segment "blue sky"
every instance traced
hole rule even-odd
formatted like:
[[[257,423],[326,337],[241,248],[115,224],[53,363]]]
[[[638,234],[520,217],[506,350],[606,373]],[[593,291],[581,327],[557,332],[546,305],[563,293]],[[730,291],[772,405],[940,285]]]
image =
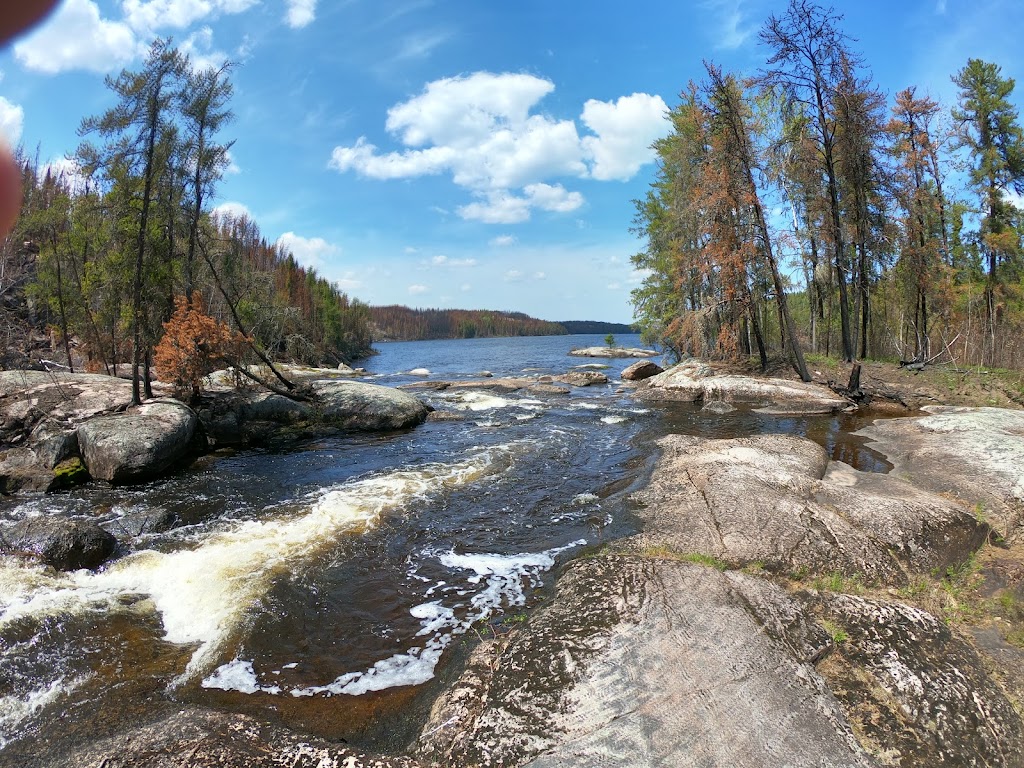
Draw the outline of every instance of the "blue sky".
[[[232,168],[219,187],[217,205],[251,214],[269,240],[281,240],[296,256],[358,298],[373,304],[518,310],[546,319],[632,320],[629,292],[641,278],[628,263],[639,244],[630,233],[634,198],[643,197],[653,175],[649,144],[666,130],[663,114],[689,80],[700,77],[705,57],[741,73],[752,73],[766,58],[756,33],[769,13],[784,11],[782,0],[678,0],[663,2],[423,0],[65,0],[50,20],[0,54],[0,133],[52,162],[75,149],[80,119],[112,106],[102,75],[137,66],[153,36],[170,36],[200,64],[235,60],[235,121],[222,135],[235,139]],[[949,79],[971,56],[999,63],[1005,75],[1024,82],[1020,35],[1024,25],[1024,4],[1016,0],[866,0],[835,3],[880,87],[890,94],[911,84],[949,105],[956,93]]]

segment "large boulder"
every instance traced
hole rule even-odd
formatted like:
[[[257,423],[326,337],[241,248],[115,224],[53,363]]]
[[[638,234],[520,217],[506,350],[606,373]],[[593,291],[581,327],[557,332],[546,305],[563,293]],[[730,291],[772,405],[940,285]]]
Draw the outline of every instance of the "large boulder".
[[[117,541],[114,536],[94,523],[52,516],[38,516],[21,520],[0,533],[0,544],[7,554],[31,554],[58,570],[94,569],[110,558],[116,549]]]
[[[771,412],[786,413],[830,413],[852,408],[852,402],[838,395],[825,386],[776,378],[765,378],[717,373],[707,364],[691,358],[645,381],[645,385],[636,394],[640,399],[694,402],[718,400],[733,403],[745,403]]]
[[[1012,538],[1020,525],[1024,499],[1024,411],[995,408],[928,406],[928,415],[916,418],[890,419],[879,420],[857,433],[870,439],[872,448],[884,454],[894,466],[893,473],[935,493],[955,496],[987,518],[1004,537]]]
[[[664,372],[663,368],[652,361],[648,360],[641,360],[629,366],[623,370],[620,376],[623,380],[632,381],[638,381],[650,378]]]
[[[316,396],[321,419],[332,425],[347,429],[366,431],[398,430],[422,423],[426,419],[429,409],[422,401],[412,395],[394,388],[353,381],[319,381],[312,384]]]
[[[156,476],[185,457],[189,452],[198,421],[195,412],[183,403],[169,399],[150,401],[126,412],[92,418],[81,425],[78,430],[79,447],[84,461],[92,477],[114,483],[126,483],[142,481]]]
[[[807,439],[782,434],[718,440],[672,434],[659,442],[663,453],[648,486],[634,495],[646,530],[632,540],[637,549],[668,547],[676,551],[705,555],[738,565],[756,562],[777,573],[839,573],[871,582],[905,584],[908,571],[924,573],[962,563],[985,541],[989,528],[958,502],[920,489],[894,476],[860,472],[840,462],[830,463],[824,449]]]
[[[465,673],[436,703],[415,751],[419,757],[444,765],[513,766],[815,766],[870,766],[875,764],[858,744],[842,709],[811,663],[829,651],[833,641],[825,631],[805,619],[782,591],[769,585],[748,587],[742,574],[726,574],[700,565],[608,555],[572,563],[558,583],[556,597],[507,638],[482,644],[474,653]],[[750,603],[757,601],[771,622],[760,621]]]

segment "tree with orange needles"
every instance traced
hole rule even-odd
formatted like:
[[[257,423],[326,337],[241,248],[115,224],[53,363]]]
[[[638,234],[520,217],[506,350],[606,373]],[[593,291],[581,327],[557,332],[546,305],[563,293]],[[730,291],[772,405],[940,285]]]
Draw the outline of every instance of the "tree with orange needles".
[[[202,379],[228,361],[237,361],[240,357],[240,346],[249,343],[245,337],[209,316],[206,312],[200,292],[193,292],[191,302],[184,296],[175,297],[175,310],[170,320],[163,324],[165,332],[155,351],[155,368],[160,379],[172,383],[177,394],[198,397],[202,387]]]

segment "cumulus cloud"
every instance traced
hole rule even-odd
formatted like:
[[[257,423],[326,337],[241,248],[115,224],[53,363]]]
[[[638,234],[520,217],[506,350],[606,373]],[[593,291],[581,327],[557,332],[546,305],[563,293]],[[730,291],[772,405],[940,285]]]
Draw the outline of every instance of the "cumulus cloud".
[[[317,4],[317,0],[286,0],[287,10],[285,19],[288,26],[294,29],[300,29],[312,23],[315,19],[315,13]]]
[[[243,12],[258,4],[259,0],[123,0],[120,4],[122,14],[119,19],[104,19],[95,0],[66,0],[46,23],[28,37],[15,45],[15,55],[27,68],[50,74],[76,69],[107,72],[126,65],[145,54],[149,41],[164,29],[187,29],[203,19]],[[185,39],[180,47],[193,57],[193,67],[217,66],[229,56],[212,48],[212,32],[205,26]]]
[[[412,295],[417,295],[425,293],[428,291],[428,287],[423,285],[417,284],[412,285],[408,286],[408,293]]]
[[[493,238],[489,241],[489,245],[496,247],[508,247],[516,244],[518,239],[511,235],[502,235]]]
[[[234,201],[227,201],[215,207],[212,212],[213,215],[222,218],[240,219],[244,217],[250,220],[254,218],[252,212],[247,206],[240,202]]]
[[[17,145],[21,138],[23,128],[24,114],[23,108],[0,96],[0,136],[6,139],[9,145],[13,146]]]
[[[532,209],[537,208],[551,212],[562,213],[578,209],[584,202],[583,196],[578,192],[569,192],[561,184],[553,185],[538,183],[525,186],[523,197],[504,191],[487,193],[485,200],[472,203],[457,209],[463,219],[495,224],[507,224],[518,223],[528,220]]]
[[[476,199],[457,209],[462,218],[496,224],[528,221],[534,209],[563,213],[578,209],[584,202],[582,195],[550,180],[559,177],[593,178],[599,180],[628,179],[654,157],[648,145],[668,131],[665,102],[659,97],[636,93],[613,102],[587,101],[580,120],[593,134],[581,138],[575,121],[533,112],[537,106],[555,87],[551,81],[528,74],[481,72],[429,82],[421,94],[389,108],[384,127],[404,147],[399,151],[382,151],[363,136],[352,145],[334,147],[329,166],[339,171],[382,180],[445,174]]]
[[[290,231],[281,235],[277,241],[278,248],[283,252],[290,252],[299,264],[310,267],[322,272],[331,260],[341,254],[341,248],[320,237],[307,238]]]
[[[669,132],[668,107],[660,96],[641,93],[620,97],[615,103],[590,100],[585,103],[581,119],[595,135],[583,137],[583,145],[588,159],[592,160],[592,177],[601,180],[627,180],[636,174],[642,165],[654,159],[652,143]]]
[[[42,26],[14,46],[15,57],[27,68],[48,74],[53,74],[72,69],[85,69],[98,72],[105,72],[127,64],[140,52],[140,43],[131,27],[127,23],[110,21],[102,18],[94,0],[66,0]]]
[[[509,282],[513,282],[521,280],[523,277],[523,272],[519,270],[509,270],[504,274],[503,279]]]

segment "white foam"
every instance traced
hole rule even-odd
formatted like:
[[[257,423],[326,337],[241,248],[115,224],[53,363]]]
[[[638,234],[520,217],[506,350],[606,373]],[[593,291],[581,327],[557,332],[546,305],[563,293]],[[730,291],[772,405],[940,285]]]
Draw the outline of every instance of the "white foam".
[[[461,619],[439,600],[421,604],[410,609],[410,614],[422,622],[416,637],[429,637],[423,644],[379,661],[365,671],[346,673],[327,685],[292,689],[291,696],[304,697],[319,694],[341,694],[356,695],[393,687],[422,684],[430,680],[443,653],[453,638],[466,632],[473,623],[485,620],[504,603],[509,606],[525,605],[526,596],[524,582],[534,587],[540,585],[540,573],[553,566],[556,554],[586,543],[582,538],[564,546],[542,552],[510,555],[488,554],[456,554],[452,551],[440,554],[437,560],[449,567],[474,572],[467,580],[472,584],[484,583],[484,588],[474,593],[470,600],[473,610]],[[456,595],[468,594],[467,590],[455,590]]]
[[[493,463],[492,452],[510,450],[506,446],[479,452],[460,463],[423,465],[352,482],[313,495],[305,512],[288,517],[240,522],[212,535],[193,548],[169,552],[143,551],[132,554],[100,573],[81,572],[50,578],[37,574],[10,580],[4,578],[5,569],[0,566],[0,627],[23,614],[49,614],[57,610],[82,610],[98,602],[115,608],[123,594],[148,594],[161,616],[167,641],[199,645],[179,683],[207,669],[225,643],[242,625],[251,607],[258,604],[277,578],[290,576],[320,551],[337,545],[338,536],[359,534],[374,527],[386,513],[445,488],[463,485],[482,475]]]
[[[59,678],[42,687],[32,691],[22,698],[8,695],[0,696],[0,749],[4,748],[15,735],[19,725],[61,697],[68,694],[83,683],[88,678],[80,677],[67,681],[63,678]]]
[[[474,391],[462,393],[451,401],[453,406],[460,410],[467,410],[475,412],[507,407],[511,405],[512,401],[492,394]]]
[[[203,688],[236,691],[246,694],[261,692],[269,694],[279,694],[281,690],[280,686],[263,686],[259,684],[251,661],[244,661],[237,658],[216,669],[213,674],[204,679],[201,684]]]
[[[595,494],[587,492],[589,493],[580,493],[573,497],[571,503],[575,505],[580,506],[592,503],[599,501],[599,497]]]
[[[614,416],[605,416],[600,419],[601,422],[609,425],[621,423],[627,421],[626,417],[612,415]]]

